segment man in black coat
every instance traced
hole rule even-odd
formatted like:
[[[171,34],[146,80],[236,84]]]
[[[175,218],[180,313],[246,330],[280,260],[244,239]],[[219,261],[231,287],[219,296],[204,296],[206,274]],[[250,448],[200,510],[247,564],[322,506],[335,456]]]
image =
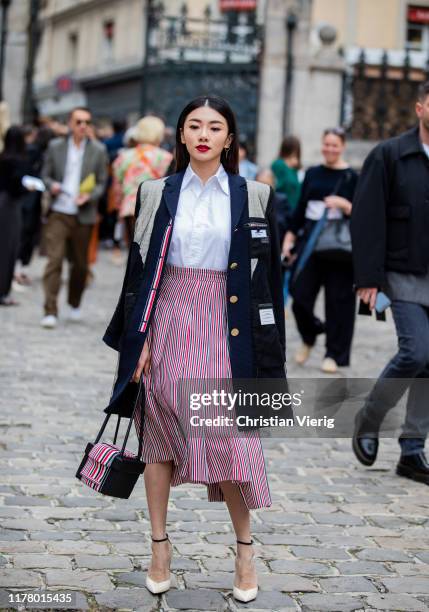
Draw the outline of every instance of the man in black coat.
[[[409,390],[406,418],[400,438],[401,456],[396,469],[396,474],[429,484],[429,464],[423,451],[429,426],[429,163],[429,81],[420,85],[416,107],[419,125],[399,136],[380,143],[369,155],[364,164],[353,203],[351,227],[357,296],[372,310],[375,306],[378,292],[382,291],[390,298],[398,340],[398,352],[386,366],[363,407],[356,416],[353,449],[358,459],[365,465],[372,465],[376,459],[381,422],[389,410],[394,407],[405,392]]]

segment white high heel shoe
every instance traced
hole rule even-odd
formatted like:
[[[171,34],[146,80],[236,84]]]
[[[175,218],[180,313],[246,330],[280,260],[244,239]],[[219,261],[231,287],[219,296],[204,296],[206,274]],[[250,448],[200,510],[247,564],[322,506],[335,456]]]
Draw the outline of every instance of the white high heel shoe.
[[[171,577],[163,581],[158,582],[152,579],[147,575],[146,578],[146,586],[149,591],[153,594],[159,594],[165,592],[170,589],[171,583]],[[161,542],[169,540],[168,534],[166,534],[166,537],[162,539],[156,539],[152,538],[152,542]]]
[[[255,599],[257,595],[258,591],[258,586],[248,589],[243,590],[239,588],[234,585],[233,588],[233,597],[237,600],[241,602],[246,603]],[[249,542],[245,542],[237,540],[237,543],[247,545],[253,545],[253,539]],[[252,559],[255,557],[253,555]]]

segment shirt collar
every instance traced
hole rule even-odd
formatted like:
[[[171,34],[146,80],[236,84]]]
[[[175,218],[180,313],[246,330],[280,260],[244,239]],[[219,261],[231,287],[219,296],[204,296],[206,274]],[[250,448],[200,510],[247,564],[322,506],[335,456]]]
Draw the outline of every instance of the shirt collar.
[[[216,174],[209,178],[207,184],[213,181],[217,182],[219,186],[224,193],[229,196],[229,177],[221,163],[216,173]],[[202,183],[200,178],[196,174],[193,170],[190,163],[189,163],[185,172],[182,183],[181,187],[181,191],[186,189],[195,181],[202,188]]]
[[[79,147],[77,147],[73,139],[72,135],[71,134],[68,138],[68,146],[73,148],[77,151],[79,152],[83,152],[86,146],[88,139],[86,138],[83,139]]]

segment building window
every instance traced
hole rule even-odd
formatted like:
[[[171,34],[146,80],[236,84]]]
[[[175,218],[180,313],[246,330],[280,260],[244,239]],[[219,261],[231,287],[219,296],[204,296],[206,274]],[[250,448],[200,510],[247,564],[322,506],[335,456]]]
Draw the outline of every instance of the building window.
[[[112,60],[114,55],[114,44],[115,26],[115,22],[112,20],[108,20],[103,23],[103,50],[102,48],[103,56],[103,60],[108,61]]]
[[[406,40],[406,48],[410,50],[429,52],[429,6],[414,6],[410,5],[408,8]]]
[[[77,68],[78,62],[78,48],[79,40],[77,32],[71,32],[68,37],[69,55],[69,61],[70,71],[74,72]]]

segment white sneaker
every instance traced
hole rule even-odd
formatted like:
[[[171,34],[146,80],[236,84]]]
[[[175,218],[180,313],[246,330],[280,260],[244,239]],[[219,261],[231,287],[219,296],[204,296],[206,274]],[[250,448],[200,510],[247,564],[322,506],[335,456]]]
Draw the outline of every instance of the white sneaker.
[[[45,315],[42,319],[40,323],[41,327],[45,328],[46,329],[52,329],[56,328],[57,324],[57,317],[54,315]]]
[[[337,372],[338,368],[337,364],[334,359],[329,357],[325,357],[322,362],[321,369],[324,373],[333,374]]]
[[[15,280],[13,280],[12,285],[12,291],[18,293],[26,293],[28,290],[28,288]]]
[[[78,322],[82,321],[82,312],[80,308],[79,307],[75,308],[70,306],[69,311],[69,320],[72,322]]]
[[[298,349],[296,352],[295,357],[295,362],[300,365],[304,365],[309,358],[313,347],[303,343]]]

